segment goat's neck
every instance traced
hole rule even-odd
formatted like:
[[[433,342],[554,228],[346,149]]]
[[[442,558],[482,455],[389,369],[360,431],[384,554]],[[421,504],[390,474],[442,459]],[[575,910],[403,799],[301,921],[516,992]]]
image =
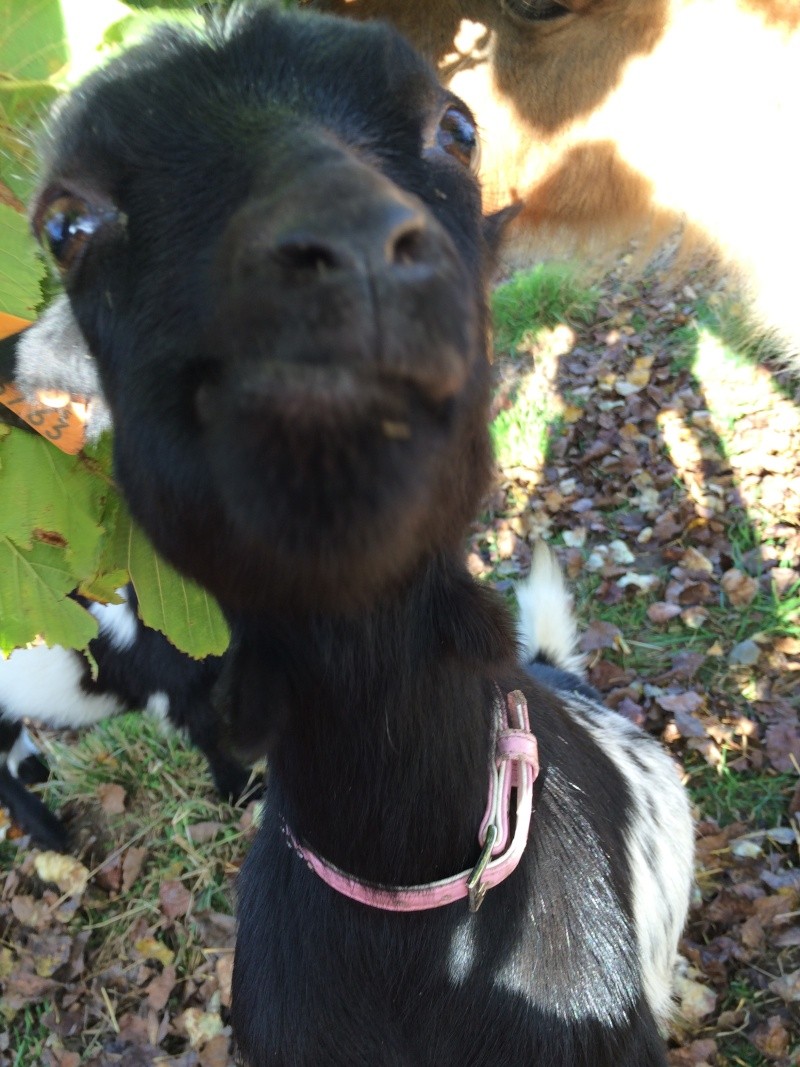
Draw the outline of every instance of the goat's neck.
[[[508,672],[516,656],[509,617],[497,597],[476,585],[456,559],[440,557],[428,564],[414,582],[362,615],[348,618],[321,617],[261,631],[254,643],[252,633],[245,636],[253,671],[258,663],[265,677],[273,668],[279,680],[278,698],[286,709],[269,754],[274,795],[294,833],[331,861],[358,876],[387,883],[425,882],[457,873],[476,861],[478,828],[486,805],[496,679]],[[264,668],[264,656],[268,656],[273,667]]]

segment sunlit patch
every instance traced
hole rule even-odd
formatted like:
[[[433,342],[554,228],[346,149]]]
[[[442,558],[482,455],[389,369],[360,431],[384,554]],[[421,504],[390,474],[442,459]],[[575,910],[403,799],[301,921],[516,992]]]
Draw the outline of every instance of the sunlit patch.
[[[461,984],[467,980],[474,966],[476,954],[476,948],[474,932],[474,921],[472,916],[467,916],[455,930],[450,944],[448,956],[448,970],[450,977],[454,984]]]
[[[678,476],[694,502],[698,515],[706,519],[724,512],[726,504],[722,491],[716,492],[715,487],[707,482],[704,472],[705,458],[695,429],[687,423],[681,414],[674,410],[669,409],[658,414],[657,424]]]
[[[718,337],[705,328],[699,331],[694,373],[701,385],[709,414],[709,428],[717,436],[732,467],[737,491],[748,512],[756,518],[767,515],[785,519],[800,516],[800,478],[796,459],[800,445],[800,410],[777,387],[772,371],[735,355]]]
[[[485,38],[489,31],[485,24],[467,19],[462,19],[457,32],[454,38],[453,43],[456,53],[462,56],[470,54]]]
[[[517,347],[518,354],[529,358],[533,364],[531,371],[513,388],[513,395],[506,402],[499,393],[497,415],[493,423],[492,430],[498,461],[505,467],[522,467],[538,481],[542,479],[549,439],[549,426],[560,417],[571,417],[570,406],[561,396],[557,387],[560,359],[572,350],[576,336],[571,327],[561,324],[553,328],[541,328],[529,331]]]

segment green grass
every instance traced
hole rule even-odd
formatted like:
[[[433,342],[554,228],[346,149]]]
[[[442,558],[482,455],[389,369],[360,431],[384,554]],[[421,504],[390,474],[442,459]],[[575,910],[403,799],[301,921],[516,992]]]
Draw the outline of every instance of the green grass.
[[[716,1062],[719,1067],[769,1067],[770,1062],[761,1055],[755,1047],[742,1037],[738,1036],[722,1039],[718,1050]]]
[[[542,463],[546,455],[551,433],[557,432],[558,417],[554,410],[552,398],[533,388],[526,388],[524,382],[516,396],[512,406],[500,412],[491,424],[491,434],[496,459],[501,466],[524,465],[534,469]]]
[[[45,1043],[49,1034],[49,1029],[43,1025],[41,1019],[48,1007],[42,1003],[34,1006],[28,1006],[15,1018],[15,1043],[13,1047],[11,1067],[29,1067],[40,1062],[45,1050]]]
[[[577,269],[567,264],[541,264],[531,270],[519,273],[496,290],[493,296],[494,346],[497,353],[514,358],[526,354],[529,360],[521,369],[511,393],[511,403],[496,416],[491,428],[496,457],[502,466],[523,465],[536,469],[542,463],[547,452],[550,435],[559,432],[560,401],[547,382],[548,374],[555,378],[557,355],[549,349],[546,333],[557,325],[589,320],[599,300],[598,292],[581,281]]]
[[[561,322],[588,321],[596,308],[599,298],[598,291],[582,282],[577,268],[567,264],[549,263],[536,265],[532,270],[519,273],[495,290],[492,302],[495,335],[494,342],[497,350],[510,352],[524,343],[527,335],[542,327],[552,327]]]
[[[769,1061],[744,1037],[735,1033],[717,1037],[718,1047],[717,1064],[721,1067],[768,1067]],[[722,995],[719,1011],[736,1011],[743,1010],[750,1013],[760,1012],[760,1003],[764,998],[764,993],[745,979],[736,976]]]
[[[739,821],[747,822],[757,829],[770,829],[785,823],[790,798],[797,783],[797,775],[749,771],[745,774],[731,771],[725,763],[726,751],[723,747],[723,763],[717,768],[712,767],[695,754],[687,754],[685,765],[688,787],[693,800],[705,817],[714,819],[722,826]]]

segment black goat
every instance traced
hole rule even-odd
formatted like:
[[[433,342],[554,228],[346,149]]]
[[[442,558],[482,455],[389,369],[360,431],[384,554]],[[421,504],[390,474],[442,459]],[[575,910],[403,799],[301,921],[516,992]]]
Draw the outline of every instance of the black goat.
[[[220,715],[212,700],[212,691],[221,674],[222,658],[212,656],[196,661],[172,645],[164,635],[144,625],[138,615],[137,601],[132,585],[125,588],[123,604],[97,604],[73,594],[98,620],[100,634],[88,644],[97,669],[94,677],[88,659],[79,652],[59,646],[36,645],[13,652],[7,659],[0,658],[0,803],[7,807],[15,820],[40,845],[63,852],[69,847],[69,836],[63,824],[26,785],[46,780],[47,770],[21,721],[27,717],[54,728],[81,728],[121,712],[146,709],[188,734],[189,738],[205,755],[216,787],[222,796],[236,800],[246,791],[250,772],[228,753],[223,740]]]
[[[393,30],[270,8],[244,11],[208,38],[166,32],[90,78],[56,115],[33,228],[61,268],[77,321],[97,361],[114,422],[116,473],[135,515],[167,558],[218,596],[234,630],[228,686],[236,731],[251,748],[268,747],[271,765],[264,820],[240,878],[232,1024],[241,1053],[251,1067],[271,1065],[649,1067],[667,1062],[657,1025],[669,1014],[671,967],[688,900],[692,851],[688,804],[672,764],[654,741],[582,693],[571,654],[566,597],[547,556],[539,553],[531,596],[552,617],[528,622],[534,675],[520,667],[513,621],[499,597],[471,580],[462,561],[463,536],[489,482],[486,275],[502,219],[482,220],[473,167],[477,141],[471,115]],[[506,854],[482,868],[503,819],[524,851],[514,872],[492,888]],[[440,879],[466,901],[402,914],[443,895]],[[525,703],[539,745],[534,810],[526,833],[537,744],[524,728]],[[500,804],[484,828],[488,779]],[[518,722],[500,722],[508,693]],[[563,693],[535,679],[544,665]],[[347,898],[315,873],[375,905]],[[507,785],[516,785],[517,806],[507,810]]]

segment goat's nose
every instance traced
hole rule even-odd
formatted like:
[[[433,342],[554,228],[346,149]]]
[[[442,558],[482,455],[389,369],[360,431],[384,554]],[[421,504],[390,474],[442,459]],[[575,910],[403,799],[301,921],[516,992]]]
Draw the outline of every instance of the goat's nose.
[[[276,235],[268,254],[283,270],[301,280],[307,275],[319,275],[339,271],[372,271],[390,268],[424,265],[431,255],[430,242],[427,235],[427,220],[424,212],[411,203],[399,198],[387,198],[365,207],[359,216],[354,217],[345,211],[339,218],[334,211],[326,211],[301,224],[287,227]]]
[[[370,167],[344,156],[333,158],[326,154],[325,159],[302,168],[284,184],[252,198],[234,217],[223,246],[223,254],[238,281],[262,279],[281,285],[312,285],[322,275],[348,286],[354,278],[378,274],[399,284],[422,282],[442,261],[444,236],[438,224],[419,199]]]

